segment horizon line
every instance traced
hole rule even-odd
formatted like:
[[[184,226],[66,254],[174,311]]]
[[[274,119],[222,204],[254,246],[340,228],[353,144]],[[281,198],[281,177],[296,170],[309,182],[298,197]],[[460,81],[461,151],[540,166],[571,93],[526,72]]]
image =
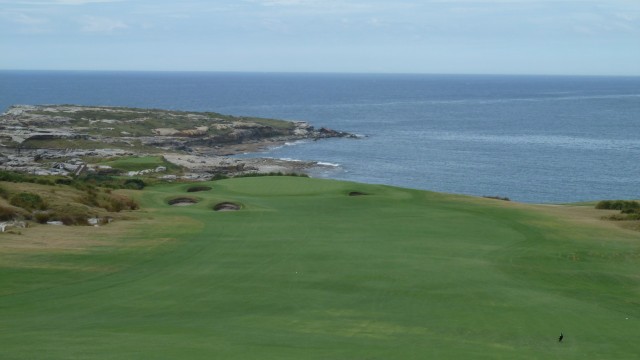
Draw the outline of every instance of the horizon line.
[[[434,72],[360,72],[338,71],[268,71],[246,70],[133,70],[127,69],[123,70],[107,69],[4,69],[0,69],[0,72],[32,72],[87,73],[187,73],[252,74],[313,75],[409,75],[414,76],[418,75],[423,76],[504,76],[557,77],[640,77],[640,74],[633,75],[629,74],[574,74],[552,73],[498,73]]]

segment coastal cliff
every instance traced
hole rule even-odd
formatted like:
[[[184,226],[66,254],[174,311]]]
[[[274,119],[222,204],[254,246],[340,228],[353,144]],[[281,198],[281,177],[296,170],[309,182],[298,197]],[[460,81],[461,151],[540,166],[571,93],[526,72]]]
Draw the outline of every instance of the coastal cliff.
[[[97,168],[89,163],[97,160],[114,157],[155,155],[184,168],[188,178],[206,178],[220,174],[231,175],[252,172],[278,171],[295,172],[318,164],[313,163],[293,162],[271,159],[239,159],[228,157],[235,154],[259,151],[288,142],[303,140],[313,140],[338,137],[355,137],[351,134],[324,128],[317,129],[306,122],[225,115],[211,112],[194,112],[118,107],[63,105],[15,105],[0,116],[0,168],[44,175],[67,175]]]

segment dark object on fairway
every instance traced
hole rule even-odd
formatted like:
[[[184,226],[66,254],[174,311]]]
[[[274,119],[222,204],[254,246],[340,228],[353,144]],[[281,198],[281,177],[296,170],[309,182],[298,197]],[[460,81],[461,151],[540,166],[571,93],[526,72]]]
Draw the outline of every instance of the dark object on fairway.
[[[353,191],[349,193],[349,196],[363,196],[368,194],[361,192],[357,191]]]
[[[564,337],[562,332],[558,339],[559,342],[562,342]]]
[[[483,196],[484,198],[493,199],[497,200],[510,201],[510,198],[506,197],[496,196]]]

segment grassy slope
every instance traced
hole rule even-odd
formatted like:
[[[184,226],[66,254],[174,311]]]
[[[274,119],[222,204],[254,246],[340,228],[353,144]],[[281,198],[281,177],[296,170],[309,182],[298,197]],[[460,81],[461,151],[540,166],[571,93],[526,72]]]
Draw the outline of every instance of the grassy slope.
[[[213,190],[188,194],[203,199],[198,205],[177,208],[166,205],[164,200],[185,193],[189,185],[158,186],[144,191],[142,201],[154,220],[142,221],[132,235],[115,234],[111,247],[93,247],[65,261],[70,264],[92,264],[95,256],[106,266],[112,260],[115,268],[69,282],[52,270],[51,288],[29,291],[16,287],[14,293],[0,296],[0,358],[103,359],[143,358],[162,359],[391,359],[457,358],[464,359],[633,359],[640,351],[636,338],[640,327],[640,281],[637,270],[640,259],[640,235],[591,218],[577,209],[530,206],[387,187],[301,178],[270,177],[227,180],[213,183]],[[17,265],[2,265],[0,284],[34,281],[33,276]],[[245,207],[240,212],[212,212],[211,207],[219,201],[238,201]],[[371,194],[357,197],[346,196],[353,189]],[[58,254],[42,260],[46,264],[56,264]],[[556,341],[561,330],[567,336],[561,345]],[[165,237],[175,239],[155,248]],[[122,243],[147,244],[122,248]]]

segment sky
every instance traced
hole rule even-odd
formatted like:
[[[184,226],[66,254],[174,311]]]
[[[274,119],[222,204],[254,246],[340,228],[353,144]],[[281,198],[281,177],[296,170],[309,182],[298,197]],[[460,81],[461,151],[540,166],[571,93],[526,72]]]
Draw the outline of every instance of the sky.
[[[0,0],[0,70],[96,70],[316,72],[465,74],[640,75],[640,0],[361,0],[188,0],[178,1],[156,0]]]

